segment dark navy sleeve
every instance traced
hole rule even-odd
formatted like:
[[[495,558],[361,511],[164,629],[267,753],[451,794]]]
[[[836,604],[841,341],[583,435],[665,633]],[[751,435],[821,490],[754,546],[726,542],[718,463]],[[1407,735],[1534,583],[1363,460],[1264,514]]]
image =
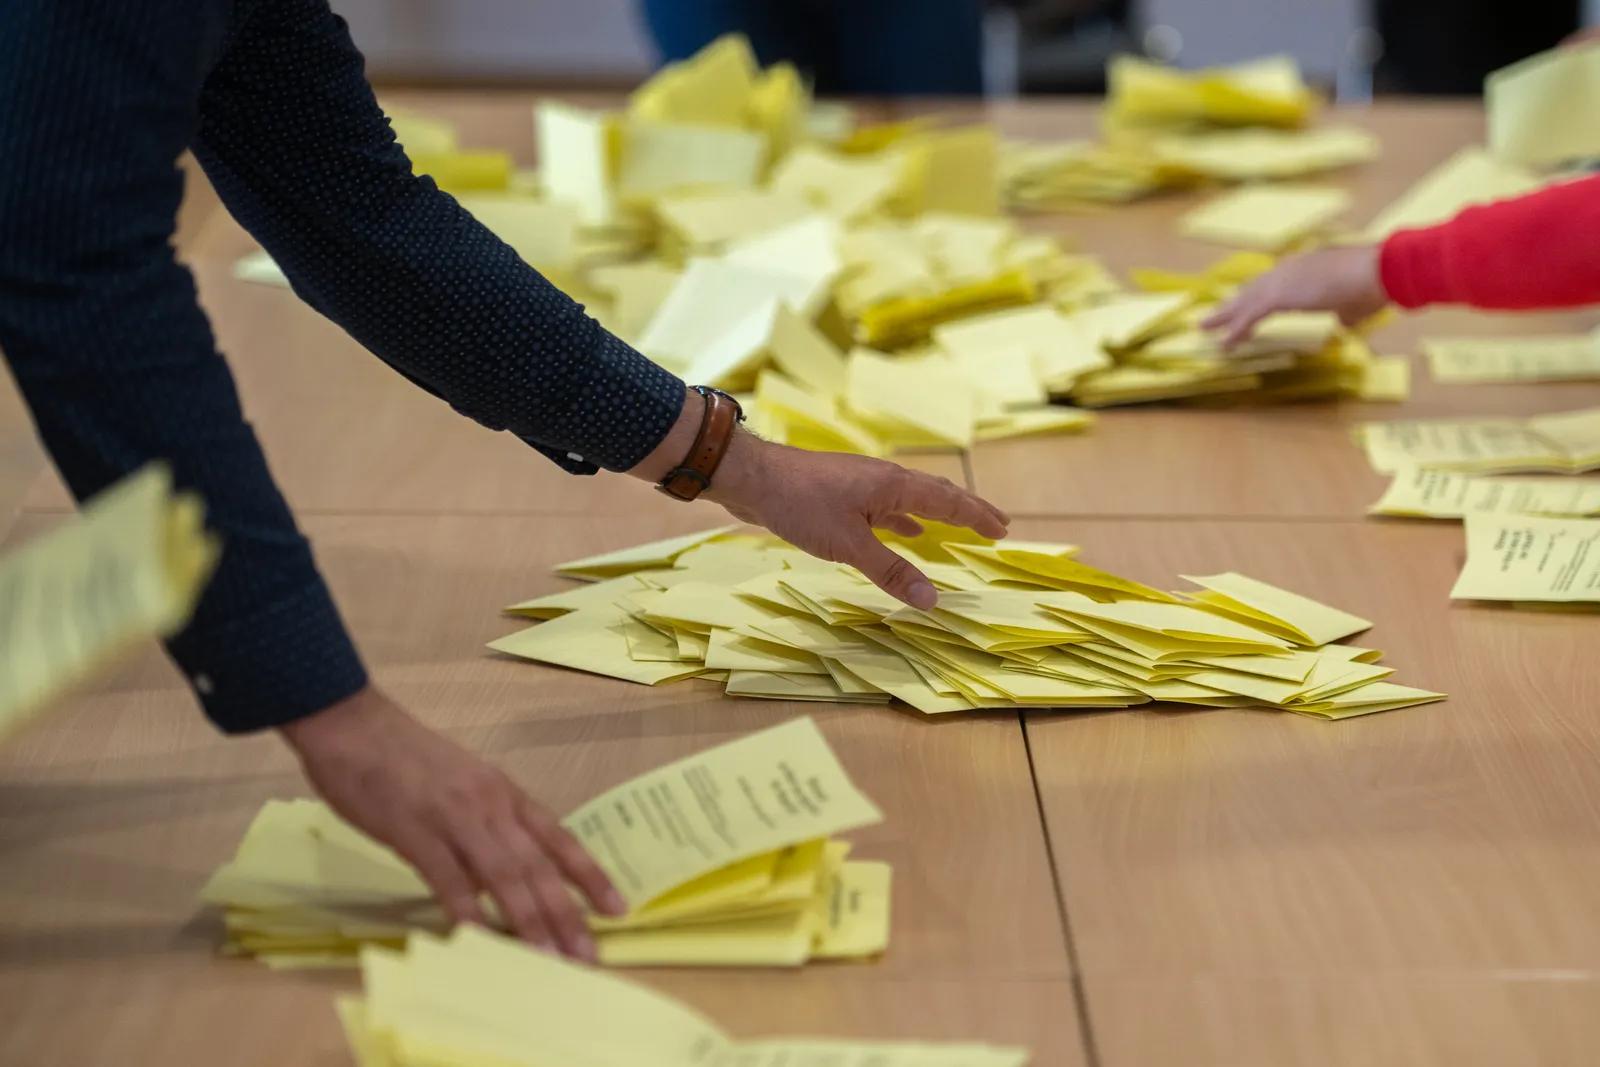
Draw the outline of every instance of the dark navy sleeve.
[[[278,262],[300,296],[405,376],[487,427],[511,431],[574,472],[628,469],[643,459],[665,437],[684,404],[684,383],[609,333],[425,177],[417,177],[366,82],[362,57],[326,0],[266,0],[245,22],[203,87],[195,152],[227,208]]]
[[[362,665],[243,414],[229,370],[218,353],[190,276],[170,247],[183,183],[177,160],[195,132],[202,81],[223,48],[233,4],[212,0],[149,0],[110,4],[97,0],[5,0],[0,13],[0,343],[44,442],[73,492],[82,499],[155,458],[169,461],[180,484],[200,491],[224,546],[221,563],[191,625],[168,644],[212,719],[227,732],[243,732],[292,721],[352,694],[367,682]]]

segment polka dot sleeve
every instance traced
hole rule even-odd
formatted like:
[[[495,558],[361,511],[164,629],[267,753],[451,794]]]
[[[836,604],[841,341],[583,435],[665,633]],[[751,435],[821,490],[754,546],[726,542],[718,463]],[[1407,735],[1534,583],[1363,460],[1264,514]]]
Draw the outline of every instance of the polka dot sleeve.
[[[375,101],[345,24],[322,0],[265,0],[239,21],[202,90],[195,152],[229,210],[277,260],[303,298],[403,375],[489,428],[511,431],[575,473],[628,469],[647,455],[668,432],[683,403],[683,383],[606,331],[425,177],[416,177]]]

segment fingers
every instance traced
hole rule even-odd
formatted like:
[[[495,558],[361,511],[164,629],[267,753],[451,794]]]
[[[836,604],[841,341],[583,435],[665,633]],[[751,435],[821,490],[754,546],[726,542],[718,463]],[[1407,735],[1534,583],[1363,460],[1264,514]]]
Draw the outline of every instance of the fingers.
[[[525,799],[518,809],[519,819],[526,829],[540,841],[546,854],[566,878],[576,885],[596,910],[609,915],[621,915],[627,912],[627,904],[604,871],[577,839],[546,812],[531,801]]]
[[[871,581],[881,589],[905,603],[922,610],[928,610],[937,604],[937,594],[933,585],[919,570],[904,557],[890,550],[864,529],[851,541],[846,562],[853,564]]]
[[[914,538],[920,535],[924,529],[921,524],[909,516],[902,514],[895,514],[884,517],[875,524],[882,528],[887,529],[903,537]]]
[[[392,843],[398,853],[413,865],[453,922],[487,925],[485,916],[480,905],[476,886],[471,875],[445,839],[433,835],[416,823],[410,823]]]
[[[491,826],[469,815],[457,821],[453,828],[457,845],[465,857],[476,880],[495,899],[503,922],[521,939],[546,950],[556,947],[540,901],[532,889],[533,876],[538,864],[537,852],[525,833],[508,832],[503,821]]]
[[[890,500],[889,514],[913,514],[938,521],[966,527],[986,537],[997,539],[1004,537],[1010,520],[1006,513],[988,502],[942,478],[903,469],[899,472],[900,480]]]
[[[1250,289],[1202,322],[1202,329],[1222,332],[1221,345],[1224,349],[1231,349],[1249,337],[1258,323],[1275,309],[1270,300],[1254,295]]]

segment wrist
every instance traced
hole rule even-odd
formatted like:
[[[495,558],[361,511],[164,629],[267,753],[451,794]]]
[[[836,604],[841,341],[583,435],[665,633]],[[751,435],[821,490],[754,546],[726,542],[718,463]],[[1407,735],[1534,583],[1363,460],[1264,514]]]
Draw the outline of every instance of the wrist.
[[[770,465],[774,450],[780,447],[764,440],[741,427],[735,430],[726,453],[713,478],[711,484],[701,496],[731,509],[750,502],[771,485]]]
[[[706,401],[700,394],[686,386],[680,412],[665,437],[645,458],[626,472],[629,476],[657,484],[681,463],[692,447],[704,417]]]
[[[368,685],[350,696],[316,712],[278,727],[278,731],[288,745],[298,753],[324,748],[364,729],[384,709],[385,700],[376,689]]]

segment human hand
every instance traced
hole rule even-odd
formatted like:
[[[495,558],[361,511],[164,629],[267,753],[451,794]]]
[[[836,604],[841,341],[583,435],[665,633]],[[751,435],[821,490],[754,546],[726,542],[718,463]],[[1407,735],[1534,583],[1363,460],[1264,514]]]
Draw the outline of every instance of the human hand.
[[[705,498],[721,503],[737,519],[764,527],[814,556],[856,566],[874,585],[921,610],[934,606],[937,596],[933,585],[910,561],[886,547],[871,532],[875,526],[912,538],[923,530],[913,516],[963,526],[991,538],[1003,538],[1010,518],[1001,510],[943,478],[903,468],[891,462],[856,455],[810,451],[774,444],[742,431],[736,434]]]
[[[1583,47],[1600,43],[1600,27],[1594,26],[1588,26],[1572,33],[1561,41],[1560,47],[1566,48]]]
[[[575,884],[598,911],[621,915],[626,906],[600,867],[555,818],[500,771],[420,724],[386,696],[370,687],[344,701],[281,728],[316,792],[347,821],[397,852],[415,867],[454,922],[485,923],[478,894],[488,891],[512,931],[533,945],[592,961],[596,953],[583,916],[566,885]]]
[[[1246,285],[1230,300],[1202,323],[1204,329],[1223,332],[1222,346],[1229,348],[1248,338],[1258,322],[1269,314],[1289,310],[1328,310],[1336,312],[1346,325],[1354,325],[1385,307],[1389,301],[1380,279],[1378,248],[1370,246],[1324,249],[1290,259]]]

